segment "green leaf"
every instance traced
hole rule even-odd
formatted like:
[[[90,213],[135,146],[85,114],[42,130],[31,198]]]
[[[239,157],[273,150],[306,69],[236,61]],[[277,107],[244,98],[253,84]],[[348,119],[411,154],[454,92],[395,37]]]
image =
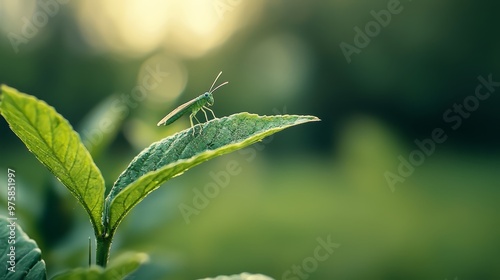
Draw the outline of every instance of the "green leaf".
[[[93,161],[89,153],[80,141],[80,137],[73,129],[66,119],[56,112],[54,108],[32,96],[20,92],[2,84],[0,98],[0,112],[6,120],[12,130],[24,143],[27,147],[69,190],[83,206],[88,213],[97,236],[103,232],[102,218],[105,186],[103,177]]]
[[[10,220],[5,217],[0,217],[0,259],[3,269],[0,270],[0,279],[46,279],[46,270],[45,263],[41,258],[41,252],[35,241],[29,238],[15,222],[17,220]],[[15,259],[13,263],[10,262],[13,255]]]
[[[99,266],[93,266],[89,268],[79,268],[59,274],[53,277],[52,280],[116,280],[125,279],[126,276],[133,272],[142,264],[148,261],[148,256],[143,253],[138,253],[128,252],[118,257],[107,267],[105,269]]]
[[[198,279],[201,280],[274,280],[274,279],[267,276],[260,274],[256,274],[242,273],[238,275],[224,276],[218,276],[214,278],[208,278]]]
[[[116,101],[120,98],[116,95],[112,95],[101,102],[86,115],[79,126],[78,130],[82,138],[82,141],[93,157],[99,156],[109,145],[116,136],[128,112],[122,108],[116,106]]]
[[[278,116],[262,116],[246,113],[240,113],[226,117],[212,120],[206,123],[197,125],[153,144],[141,152],[118,178],[106,199],[106,211],[105,215],[110,228],[106,229],[107,233],[113,234],[116,228],[127,213],[140,201],[166,181],[207,160],[243,148],[261,140],[265,137],[292,126],[313,121],[320,120],[313,116],[282,115]]]

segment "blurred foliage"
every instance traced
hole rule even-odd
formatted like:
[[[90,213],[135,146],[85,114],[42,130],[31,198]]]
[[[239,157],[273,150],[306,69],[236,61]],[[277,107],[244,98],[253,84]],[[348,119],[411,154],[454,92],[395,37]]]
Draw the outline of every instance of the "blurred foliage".
[[[187,116],[170,127],[155,127],[158,120],[175,107],[207,90],[219,70],[230,83],[223,92],[215,92],[213,109],[218,117],[242,111],[263,114],[313,114],[322,119],[321,123],[285,132],[264,143],[256,144],[239,154],[224,157],[194,169],[147,199],[126,218],[113,246],[112,256],[131,250],[150,253],[150,262],[137,271],[138,279],[191,279],[248,272],[261,273],[280,279],[284,272],[313,254],[317,238],[329,235],[341,246],[309,276],[316,279],[500,279],[498,203],[499,134],[496,123],[500,122],[498,89],[478,105],[455,131],[442,115],[474,94],[480,76],[500,81],[500,40],[496,34],[498,1],[467,2],[445,1],[433,2],[401,1],[402,12],[392,15],[390,22],[348,64],[339,45],[343,42],[353,45],[356,26],[362,29],[375,18],[370,12],[385,9],[390,1],[234,1],[224,0],[154,1],[70,1],[0,0],[0,82],[32,94],[52,105],[76,127],[83,127],[87,114],[106,99],[115,111],[117,133],[110,133],[109,148],[103,148],[97,161],[107,182],[112,182],[136,153],[152,142],[189,126]],[[71,267],[86,266],[87,238],[92,235],[90,223],[69,193],[52,181],[46,170],[28,152],[2,119],[0,123],[0,168],[15,167],[19,181],[19,224],[40,245],[49,274]],[[179,203],[192,203],[194,191],[213,181],[210,172],[220,172],[231,158],[241,163],[243,171],[187,226],[178,209]],[[384,171],[397,172],[400,155],[406,158],[416,147],[414,140],[430,138],[434,128],[443,128],[448,137],[393,193],[384,178]],[[23,26],[38,12],[43,13],[43,2],[63,3],[16,53],[9,38],[10,33],[22,34]],[[4,213],[5,191],[1,191],[0,214]]]

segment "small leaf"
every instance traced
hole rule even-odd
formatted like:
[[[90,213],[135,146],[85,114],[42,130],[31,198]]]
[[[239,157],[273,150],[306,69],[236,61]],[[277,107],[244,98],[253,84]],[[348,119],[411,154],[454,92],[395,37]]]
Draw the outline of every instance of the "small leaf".
[[[4,269],[0,270],[0,279],[46,279],[46,270],[45,263],[41,258],[41,252],[35,241],[29,238],[22,230],[19,226],[10,222],[15,222],[15,220],[10,220],[5,217],[0,217],[0,260]],[[14,256],[14,262],[12,263],[11,257]],[[9,239],[14,235],[16,239]]]
[[[198,279],[201,280],[274,280],[274,279],[267,276],[260,274],[256,274],[242,273],[238,275],[224,276],[218,276],[214,278],[208,278]]]
[[[127,110],[121,107],[117,107],[115,101],[119,100],[118,95],[112,95],[101,102],[86,115],[79,126],[79,131],[82,138],[82,141],[93,157],[99,156],[106,149],[116,136],[128,112]]]
[[[226,117],[212,120],[206,123],[197,125],[153,144],[141,152],[118,178],[106,199],[106,218],[110,226],[108,233],[113,233],[126,214],[140,201],[166,181],[203,162],[212,158],[243,148],[261,140],[265,137],[292,126],[313,121],[320,120],[313,116],[284,115],[280,116],[262,116],[246,113],[240,113]]]
[[[101,219],[104,201],[104,180],[99,170],[93,161],[90,155],[81,142],[79,136],[73,129],[66,119],[56,112],[54,108],[32,96],[20,92],[2,84],[0,98],[0,112],[7,121],[12,130],[24,143],[27,147],[69,190],[83,206],[89,215],[96,234],[102,234],[103,227]]]
[[[51,278],[51,280],[97,280],[101,279],[104,270],[102,267],[98,266],[93,266],[89,268],[78,268],[65,272],[58,274]]]
[[[99,266],[93,266],[89,268],[79,268],[59,274],[53,277],[52,280],[118,280],[125,279],[125,277],[135,271],[142,264],[148,261],[148,256],[143,253],[137,253],[129,252],[121,255],[112,262],[105,269]]]

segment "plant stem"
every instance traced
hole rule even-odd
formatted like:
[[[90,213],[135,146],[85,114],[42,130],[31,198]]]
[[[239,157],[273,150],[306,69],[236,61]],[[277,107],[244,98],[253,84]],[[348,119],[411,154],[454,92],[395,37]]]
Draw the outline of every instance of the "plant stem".
[[[106,267],[108,261],[112,240],[112,235],[107,235],[109,236],[99,236],[97,237],[96,256],[96,264],[104,268]]]

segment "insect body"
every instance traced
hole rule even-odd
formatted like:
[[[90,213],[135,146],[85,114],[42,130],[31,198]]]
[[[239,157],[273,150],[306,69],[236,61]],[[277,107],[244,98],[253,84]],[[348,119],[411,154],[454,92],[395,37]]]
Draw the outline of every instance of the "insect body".
[[[193,117],[199,122],[200,122],[196,117],[196,113],[201,110],[204,114],[207,121],[208,121],[208,117],[205,109],[209,110],[212,114],[214,118],[216,118],[214,112],[206,106],[212,106],[214,103],[214,101],[212,93],[219,88],[224,85],[228,84],[228,82],[223,83],[212,90],[212,89],[222,72],[220,72],[213,83],[209,91],[179,106],[158,122],[157,126],[164,125],[168,125],[174,122],[186,113],[190,112],[190,119],[191,127],[193,127],[193,123],[192,119]]]

